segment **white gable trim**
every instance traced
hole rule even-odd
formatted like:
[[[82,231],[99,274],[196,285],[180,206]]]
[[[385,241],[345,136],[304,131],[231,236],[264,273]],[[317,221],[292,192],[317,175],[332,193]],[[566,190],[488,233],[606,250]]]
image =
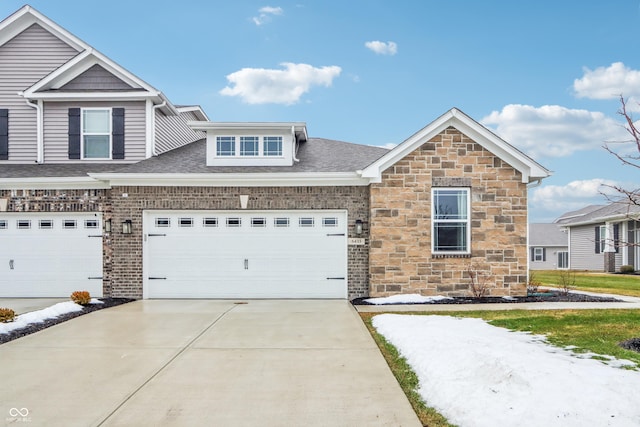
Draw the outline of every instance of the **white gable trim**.
[[[79,52],[90,48],[90,46],[52,21],[30,6],[26,5],[0,23],[0,47],[34,24],[38,24],[49,32]]]
[[[477,122],[458,109],[453,108],[413,135],[362,171],[362,176],[371,179],[371,182],[381,182],[382,173],[389,167],[393,165],[447,128],[452,126],[513,167],[522,174],[522,182],[529,183],[548,177],[551,173],[542,166]]]

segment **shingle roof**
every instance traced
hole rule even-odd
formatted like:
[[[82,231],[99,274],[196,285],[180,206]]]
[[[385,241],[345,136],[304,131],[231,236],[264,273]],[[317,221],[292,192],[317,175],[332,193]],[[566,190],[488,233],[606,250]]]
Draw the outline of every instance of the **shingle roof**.
[[[90,164],[86,163],[52,164],[37,164],[4,164],[0,166],[0,179],[5,178],[36,178],[41,177],[45,178],[49,177],[53,178],[68,177],[84,177],[91,172],[95,173],[102,172],[112,172],[124,166],[123,164],[100,164],[94,163]]]
[[[592,205],[582,209],[582,210],[572,212],[565,214],[557,220],[556,223],[563,225],[604,222],[605,220],[623,217],[628,215],[631,216],[635,216],[640,215],[640,206],[627,202],[622,201],[620,202],[614,202],[608,205],[603,206],[599,205]]]
[[[307,142],[301,142],[297,156],[300,161],[291,166],[271,166],[249,167],[235,166],[213,167],[206,165],[206,145],[203,139],[151,158],[132,164],[73,163],[65,164],[8,164],[0,166],[0,178],[25,178],[48,177],[54,178],[69,177],[83,177],[90,173],[248,173],[289,172],[353,172],[364,168],[388,152],[386,148],[349,143],[319,138],[310,138]]]
[[[568,233],[562,229],[560,225],[553,223],[531,223],[529,226],[529,246],[556,246],[554,247],[568,246]]]
[[[297,157],[300,161],[290,166],[206,166],[206,147],[205,140],[200,140],[152,158],[120,168],[117,173],[257,173],[280,172],[351,172],[362,169],[370,164],[388,152],[386,148],[355,144],[319,138],[309,138],[309,140],[300,144]]]

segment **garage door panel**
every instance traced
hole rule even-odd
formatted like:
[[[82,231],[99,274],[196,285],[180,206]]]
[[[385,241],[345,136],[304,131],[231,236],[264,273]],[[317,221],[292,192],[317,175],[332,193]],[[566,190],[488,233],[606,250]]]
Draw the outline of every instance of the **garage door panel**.
[[[0,214],[0,297],[67,297],[75,290],[87,290],[95,297],[102,297],[102,249],[101,222],[99,216],[93,213],[81,214],[39,213],[41,214],[23,213],[19,214]]]
[[[163,234],[163,236],[148,236],[145,250],[148,274],[146,296],[153,298],[171,297],[196,298],[346,298],[346,213],[338,211],[240,212],[147,212],[145,221],[149,234]],[[215,218],[216,227],[205,227],[206,218]],[[192,224],[189,228],[180,227],[181,222]],[[158,222],[163,225],[162,232],[157,226]],[[187,222],[180,218],[193,218]]]

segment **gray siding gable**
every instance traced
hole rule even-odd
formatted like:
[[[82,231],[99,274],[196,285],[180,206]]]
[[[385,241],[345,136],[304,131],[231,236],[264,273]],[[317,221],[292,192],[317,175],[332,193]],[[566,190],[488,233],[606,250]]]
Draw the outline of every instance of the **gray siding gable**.
[[[35,161],[37,157],[36,128],[36,110],[26,105],[25,99],[18,95],[19,91],[24,91],[78,54],[76,50],[37,24],[33,24],[0,47],[0,107],[9,109],[9,158],[6,162],[26,163]]]
[[[126,91],[136,89],[112,74],[101,66],[97,64],[91,67],[63,86],[57,91]]]

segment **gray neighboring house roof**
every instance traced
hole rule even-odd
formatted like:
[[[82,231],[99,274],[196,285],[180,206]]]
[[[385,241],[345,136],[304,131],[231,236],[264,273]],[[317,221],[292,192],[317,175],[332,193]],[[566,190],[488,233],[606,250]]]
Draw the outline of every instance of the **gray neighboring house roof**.
[[[153,173],[253,173],[286,172],[294,173],[299,172],[353,172],[364,168],[386,154],[389,150],[379,147],[356,144],[319,138],[310,138],[305,142],[301,142],[296,156],[300,161],[295,163],[291,166],[206,166],[206,141],[203,139],[151,158],[117,169],[116,173],[138,174]]]
[[[309,138],[309,140],[300,144],[297,157],[300,161],[291,166],[262,166],[258,167],[238,166],[220,166],[214,167],[206,165],[206,141],[202,139],[151,158],[133,164],[81,163],[49,164],[8,164],[0,166],[0,178],[48,178],[87,177],[89,173],[124,173],[128,174],[163,173],[213,173],[257,173],[280,172],[353,172],[364,168],[386,154],[390,150],[380,147],[370,146],[318,138]]]
[[[529,225],[529,246],[564,247],[568,247],[568,235],[566,231],[562,229],[560,225],[555,223],[533,223]]]
[[[580,210],[567,213],[558,218],[554,223],[564,226],[599,223],[612,220],[622,220],[630,216],[636,217],[635,220],[640,214],[640,206],[627,202],[622,201],[613,203],[606,205],[590,205]]]

